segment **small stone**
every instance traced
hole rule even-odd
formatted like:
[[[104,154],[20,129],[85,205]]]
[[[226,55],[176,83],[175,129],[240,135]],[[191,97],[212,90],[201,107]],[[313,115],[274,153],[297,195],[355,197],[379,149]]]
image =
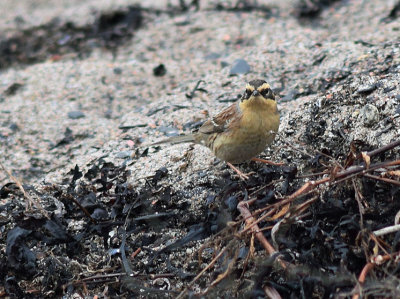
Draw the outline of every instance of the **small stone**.
[[[92,214],[91,217],[96,220],[100,220],[109,218],[108,217],[108,215],[107,211],[101,208],[96,208]]]
[[[165,135],[169,137],[174,136],[178,136],[179,134],[179,133],[178,129],[177,129],[173,127],[171,127],[161,126],[157,128],[159,132],[161,132],[165,134]]]
[[[23,83],[16,82],[14,83],[7,87],[7,88],[4,92],[5,95],[8,96],[14,95],[18,92],[17,91],[21,89],[24,85]]]
[[[292,129],[286,129],[285,131],[286,135],[291,135],[296,132]]]
[[[394,86],[390,86],[392,87],[387,87],[383,89],[384,94],[385,93],[389,93],[391,91],[396,89],[396,87]]]
[[[353,111],[352,116],[353,117],[355,118],[359,116],[360,112],[360,110],[356,109],[358,110]]]
[[[117,67],[113,69],[114,74],[118,75],[122,74],[122,69],[118,67]]]
[[[194,251],[190,248],[187,248],[186,251],[187,254],[192,254],[193,252]]]
[[[72,36],[68,34],[66,34],[66,35],[62,37],[62,38],[58,40],[57,44],[61,46],[65,45],[71,40]]]
[[[212,204],[213,203],[214,203],[216,196],[212,195],[209,195],[206,199],[206,205],[208,206]]]
[[[163,76],[165,75],[167,71],[164,65],[165,64],[159,64],[157,67],[153,68],[153,75],[156,76]]]
[[[369,127],[372,126],[379,121],[379,112],[377,108],[374,105],[370,104],[366,104],[360,111],[359,118],[361,119],[365,126]]]
[[[14,130],[14,132],[19,130],[20,129],[18,125],[15,123],[11,123],[9,127],[13,132]]]
[[[174,22],[176,26],[186,26],[190,24],[190,18],[189,18],[186,16],[179,16],[174,19]]]
[[[236,210],[238,203],[238,198],[235,196],[231,196],[229,197],[225,200],[225,204],[227,205],[229,211],[232,212]]]
[[[83,112],[79,111],[71,111],[69,112],[68,113],[68,117],[71,119],[77,119],[85,117],[85,114]]]
[[[360,94],[368,94],[375,90],[377,88],[377,84],[375,83],[373,84],[366,85],[362,85],[357,89],[357,93]]]
[[[131,151],[122,151],[118,152],[115,156],[116,158],[121,159],[125,159],[130,157],[131,155]]]
[[[221,57],[221,54],[214,52],[212,52],[208,54],[203,58],[206,60],[215,60]]]
[[[239,250],[238,260],[239,259],[245,259],[247,257],[249,250],[249,248],[247,247],[241,247]]]
[[[229,63],[225,61],[222,61],[220,62],[221,68],[225,68],[225,67],[229,66]]]
[[[248,63],[243,59],[239,59],[235,60],[229,73],[230,76],[249,73],[251,69]]]

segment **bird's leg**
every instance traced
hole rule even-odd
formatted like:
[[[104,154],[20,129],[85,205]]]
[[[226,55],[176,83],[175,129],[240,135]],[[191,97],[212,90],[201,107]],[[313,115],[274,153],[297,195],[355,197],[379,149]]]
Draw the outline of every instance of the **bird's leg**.
[[[252,161],[261,162],[267,164],[273,165],[276,166],[281,166],[285,164],[282,162],[272,162],[272,161],[259,158],[253,158],[251,159]]]
[[[235,166],[228,162],[226,162],[227,165],[237,173],[242,180],[246,180],[250,178],[247,175],[242,172],[237,168]]]

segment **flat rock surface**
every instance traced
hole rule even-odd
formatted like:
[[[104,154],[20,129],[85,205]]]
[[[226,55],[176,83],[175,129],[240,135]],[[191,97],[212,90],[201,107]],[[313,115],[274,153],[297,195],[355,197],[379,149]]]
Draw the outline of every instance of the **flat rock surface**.
[[[126,297],[135,294],[145,297],[173,297],[201,293],[210,298],[264,296],[270,286],[284,298],[305,296],[309,298],[351,293],[357,284],[356,278],[372,256],[398,252],[398,239],[393,232],[377,241],[370,237],[373,231],[394,224],[399,207],[398,168],[379,167],[367,177],[359,175],[343,182],[321,187],[274,212],[277,216],[260,222],[266,237],[290,264],[300,266],[288,274],[276,269],[260,243],[241,231],[245,225],[236,204],[242,200],[258,199],[249,209],[253,212],[285,199],[310,180],[321,180],[369,161],[361,152],[370,152],[400,139],[400,48],[399,1],[319,1],[275,1],[200,1],[200,9],[190,5],[184,11],[177,1],[158,1],[154,4],[125,1],[34,1],[6,1],[1,5],[7,13],[0,21],[0,233],[0,281],[0,294],[48,297],[67,295]],[[249,181],[242,181],[204,146],[185,144],[149,146],[164,138],[190,132],[239,98],[247,82],[256,78],[266,79],[277,94],[281,118],[279,133],[274,142],[260,157],[282,162],[285,166],[268,166],[252,162],[238,166],[242,171],[251,173]],[[376,270],[375,280],[364,286],[373,295],[375,284],[388,290],[385,296],[396,296],[397,271],[389,267]],[[371,156],[371,165],[399,160],[399,146]],[[250,68],[232,77],[232,68],[240,58]],[[222,251],[223,256],[195,281],[191,281]],[[105,283],[98,284],[90,278],[99,274]],[[298,206],[312,200],[304,210]],[[17,187],[21,182],[26,195]]]

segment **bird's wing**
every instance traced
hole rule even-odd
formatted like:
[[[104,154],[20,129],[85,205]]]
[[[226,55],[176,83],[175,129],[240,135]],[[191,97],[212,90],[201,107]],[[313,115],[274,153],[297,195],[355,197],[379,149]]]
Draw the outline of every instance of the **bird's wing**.
[[[227,131],[233,125],[238,121],[239,121],[241,116],[241,112],[238,103],[235,103],[222,111],[211,119],[205,122],[199,129],[198,133],[205,134],[221,133]]]

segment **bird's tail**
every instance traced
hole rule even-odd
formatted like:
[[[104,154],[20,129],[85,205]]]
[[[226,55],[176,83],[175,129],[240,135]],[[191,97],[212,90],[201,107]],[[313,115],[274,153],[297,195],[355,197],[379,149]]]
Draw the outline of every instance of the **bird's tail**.
[[[173,144],[189,142],[194,142],[195,140],[193,134],[187,134],[189,135],[175,136],[150,144],[153,145],[157,145],[165,143],[169,143]]]

